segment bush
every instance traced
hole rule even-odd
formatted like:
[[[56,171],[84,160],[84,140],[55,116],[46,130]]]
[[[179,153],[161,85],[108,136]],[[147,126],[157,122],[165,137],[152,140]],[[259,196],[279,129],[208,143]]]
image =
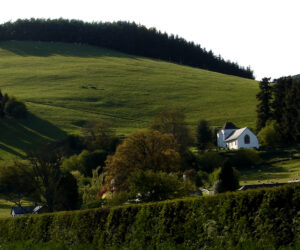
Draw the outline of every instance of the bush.
[[[215,169],[223,165],[224,160],[223,159],[217,152],[205,152],[199,156],[199,169],[210,173],[214,171],[214,169]]]
[[[73,171],[77,170],[85,176],[92,176],[92,172],[94,168],[95,169],[99,166],[103,167],[104,166],[107,155],[106,151],[100,150],[96,150],[92,152],[85,150],[84,150],[78,155],[74,155],[64,160],[62,164],[62,168],[69,171]]]
[[[137,199],[141,202],[158,201],[169,199],[173,199],[177,197],[181,197],[189,193],[189,191],[192,191],[192,187],[189,185],[185,185],[182,179],[174,174],[170,174],[163,172],[154,172],[150,170],[146,171],[139,171],[131,176],[129,180],[130,185],[129,187],[129,191],[133,199]]]
[[[275,250],[284,245],[292,245],[299,241],[300,215],[300,184],[291,184],[280,187],[236,192],[206,197],[182,199],[138,205],[129,205],[118,207],[46,214],[35,216],[27,216],[16,218],[0,219],[0,244],[17,241],[54,242],[74,246],[78,244],[86,244],[93,243],[96,249],[157,249],[162,245],[180,249],[209,249],[218,247],[220,249],[229,249],[240,246],[247,242],[256,242],[257,246],[269,249],[273,245]]]
[[[258,151],[257,151],[254,149],[241,149],[237,151],[236,151],[234,155],[230,158],[231,165],[238,169],[248,168],[252,166],[257,166],[263,163],[263,161],[260,157]]]
[[[27,117],[28,112],[26,106],[23,102],[18,101],[13,97],[7,101],[7,102],[5,106],[5,110],[4,112],[9,116],[13,117],[17,119],[22,119]]]
[[[282,144],[282,141],[280,133],[279,134],[280,129],[278,124],[274,121],[270,122],[268,122],[266,126],[260,130],[260,131],[258,134],[259,142],[264,146],[269,146],[274,147],[278,146]]]

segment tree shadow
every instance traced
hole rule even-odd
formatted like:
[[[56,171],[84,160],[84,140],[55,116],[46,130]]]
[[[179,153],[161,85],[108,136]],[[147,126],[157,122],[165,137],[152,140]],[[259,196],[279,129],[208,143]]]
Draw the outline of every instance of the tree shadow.
[[[26,152],[30,150],[38,150],[41,146],[53,141],[66,137],[68,134],[49,122],[29,113],[28,117],[24,120],[6,119],[0,121],[0,131],[2,131],[0,134],[0,148],[6,152],[21,158],[25,158],[22,152]],[[16,151],[19,149],[21,152]]]
[[[0,43],[0,48],[7,50],[17,55],[26,57],[27,56],[49,57],[50,56],[57,55],[77,57],[102,57],[106,56],[113,57],[122,57],[131,58],[135,59],[136,57],[125,54],[112,50],[100,47],[93,46],[82,44],[71,43],[51,42],[27,41],[4,41]]]

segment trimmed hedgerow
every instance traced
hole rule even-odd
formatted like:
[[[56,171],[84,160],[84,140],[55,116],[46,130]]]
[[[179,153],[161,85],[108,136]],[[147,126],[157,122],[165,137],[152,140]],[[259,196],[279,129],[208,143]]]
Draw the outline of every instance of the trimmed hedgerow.
[[[189,249],[209,248],[216,246],[227,248],[244,244],[248,242],[254,242],[263,246],[277,247],[285,245],[292,245],[299,241],[300,225],[300,185],[293,184],[275,188],[229,193],[209,197],[191,198],[139,205],[130,205],[101,209],[93,209],[70,212],[62,212],[56,213],[5,219],[0,220],[0,243],[6,243],[16,241],[50,242],[69,245],[92,244],[100,248],[118,248],[149,249],[149,246],[158,247],[163,245],[178,246]]]

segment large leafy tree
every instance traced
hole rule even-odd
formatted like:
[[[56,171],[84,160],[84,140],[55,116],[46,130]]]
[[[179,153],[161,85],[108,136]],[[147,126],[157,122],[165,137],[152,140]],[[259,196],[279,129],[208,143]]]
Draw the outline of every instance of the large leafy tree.
[[[193,137],[192,137],[189,129],[185,121],[185,117],[184,113],[178,110],[172,109],[163,112],[157,115],[154,120],[151,126],[152,129],[160,131],[162,133],[168,133],[173,135],[179,145],[179,150],[180,152],[184,152],[193,142]]]
[[[164,134],[155,130],[150,130],[148,131],[139,131],[132,134],[124,140],[122,144],[118,146],[116,153],[112,156],[108,156],[106,163],[106,177],[105,182],[115,190],[127,190],[129,183],[129,176],[139,170],[151,170],[155,172],[159,171],[170,172],[178,171],[180,164],[180,155],[178,152],[178,145],[172,134]]]
[[[16,205],[21,206],[23,200],[26,199],[37,201],[39,200],[39,196],[36,191],[32,174],[31,169],[25,168],[23,166],[16,164],[1,165],[0,170],[0,196],[5,199],[14,202]]]

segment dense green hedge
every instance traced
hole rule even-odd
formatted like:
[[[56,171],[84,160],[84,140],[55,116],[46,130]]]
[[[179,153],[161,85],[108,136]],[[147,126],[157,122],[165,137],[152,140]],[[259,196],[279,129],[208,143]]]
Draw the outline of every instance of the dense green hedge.
[[[93,244],[101,248],[111,248],[109,247],[139,249],[160,246],[164,244],[171,246],[179,245],[189,249],[198,249],[202,247],[221,246],[226,247],[235,246],[247,241],[251,241],[264,246],[271,246],[291,245],[300,240],[300,185],[293,184],[274,188],[230,193],[208,197],[192,198],[140,205],[132,205],[102,209],[93,209],[70,212],[64,212],[17,218],[4,219],[0,220],[0,243],[33,240],[38,242],[45,241],[70,245],[85,244]]]

